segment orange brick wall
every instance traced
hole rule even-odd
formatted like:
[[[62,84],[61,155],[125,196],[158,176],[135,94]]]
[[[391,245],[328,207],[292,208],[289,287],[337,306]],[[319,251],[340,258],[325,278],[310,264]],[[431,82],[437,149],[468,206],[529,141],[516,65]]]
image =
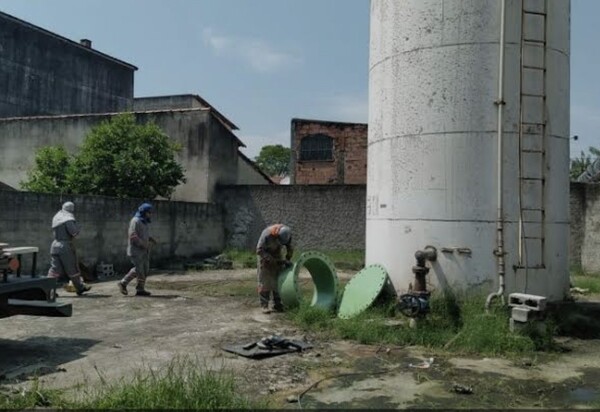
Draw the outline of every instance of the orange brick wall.
[[[367,168],[367,144],[368,128],[366,124],[346,123],[299,119],[292,119],[292,143],[291,141],[293,180],[293,184],[365,184]],[[300,161],[300,144],[303,138],[316,133],[328,135],[333,139],[333,161]]]

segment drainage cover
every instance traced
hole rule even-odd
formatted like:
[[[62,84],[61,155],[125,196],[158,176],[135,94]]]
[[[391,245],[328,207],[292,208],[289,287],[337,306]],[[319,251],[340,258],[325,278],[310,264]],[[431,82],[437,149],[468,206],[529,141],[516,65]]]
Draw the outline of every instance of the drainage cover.
[[[348,319],[358,315],[363,312],[372,305],[381,293],[387,286],[393,289],[386,270],[382,265],[371,265],[366,267],[356,274],[346,285],[340,304],[338,312],[338,317],[344,319]]]
[[[335,309],[339,281],[337,275],[333,262],[324,254],[317,252],[304,252],[292,267],[285,269],[279,274],[278,281],[278,289],[283,305],[287,308],[297,307],[301,303],[302,299],[298,284],[298,278],[299,272],[303,267],[307,269],[310,274],[315,287],[311,303],[311,306],[320,307],[324,309],[331,310]]]

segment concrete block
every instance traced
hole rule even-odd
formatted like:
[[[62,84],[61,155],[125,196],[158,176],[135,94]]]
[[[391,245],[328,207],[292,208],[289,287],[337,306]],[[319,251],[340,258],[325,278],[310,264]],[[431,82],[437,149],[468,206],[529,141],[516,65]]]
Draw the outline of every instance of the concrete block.
[[[544,311],[546,307],[547,301],[546,297],[534,295],[517,293],[509,294],[509,307],[517,307],[522,306],[530,309],[536,311]]]
[[[514,320],[516,319],[511,318],[509,321],[509,330],[513,333],[518,333],[522,332],[527,325],[527,322],[522,322]]]
[[[512,312],[511,317],[514,321],[521,322],[528,322],[530,319],[532,312],[532,310],[526,307],[518,306],[512,308]]]
[[[532,320],[528,322],[521,322],[517,320],[511,318],[509,321],[509,330],[513,333],[521,333],[527,328],[531,328],[528,330],[534,330],[541,334],[547,333],[547,324],[542,320]]]

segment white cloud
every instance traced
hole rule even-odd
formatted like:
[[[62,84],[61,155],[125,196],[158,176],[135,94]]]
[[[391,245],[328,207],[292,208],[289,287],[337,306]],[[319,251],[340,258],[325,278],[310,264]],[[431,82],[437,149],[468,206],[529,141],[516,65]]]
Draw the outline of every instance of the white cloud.
[[[217,34],[210,28],[206,28],[203,32],[203,36],[204,42],[214,50],[217,55],[236,58],[244,61],[257,72],[264,73],[273,72],[301,62],[301,59],[291,54],[274,50],[269,44],[260,39],[221,35]]]

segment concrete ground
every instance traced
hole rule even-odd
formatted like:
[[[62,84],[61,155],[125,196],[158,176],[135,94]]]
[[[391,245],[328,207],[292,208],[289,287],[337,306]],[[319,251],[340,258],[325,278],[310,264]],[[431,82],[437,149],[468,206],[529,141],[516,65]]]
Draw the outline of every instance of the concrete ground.
[[[244,270],[154,274],[149,280],[147,288],[155,293],[149,299],[118,294],[115,280],[95,284],[89,297],[76,297],[63,291],[60,298],[74,303],[73,318],[16,317],[0,320],[0,385],[22,386],[38,375],[46,387],[69,388],[79,384],[94,385],[102,378],[111,383],[128,377],[141,368],[157,368],[167,364],[178,355],[192,356],[208,367],[234,370],[248,393],[271,398],[273,406],[278,408],[319,407],[337,408],[368,407],[434,407],[553,408],[600,406],[600,341],[563,339],[566,353],[530,359],[465,358],[418,348],[403,348],[360,345],[345,341],[324,341],[317,335],[305,334],[286,321],[283,314],[261,314],[255,293],[255,271]],[[315,348],[302,354],[290,354],[262,360],[251,360],[221,351],[222,344],[256,340],[271,333],[310,341]],[[418,365],[431,357],[435,358],[429,368],[415,368],[408,365]],[[462,388],[472,388],[472,394],[457,393]],[[295,399],[309,388],[297,404]]]

